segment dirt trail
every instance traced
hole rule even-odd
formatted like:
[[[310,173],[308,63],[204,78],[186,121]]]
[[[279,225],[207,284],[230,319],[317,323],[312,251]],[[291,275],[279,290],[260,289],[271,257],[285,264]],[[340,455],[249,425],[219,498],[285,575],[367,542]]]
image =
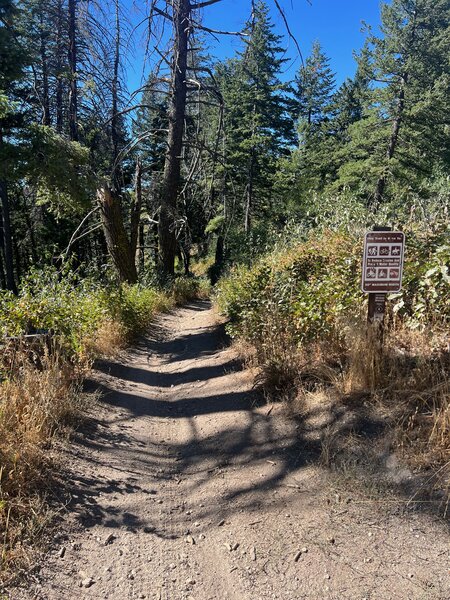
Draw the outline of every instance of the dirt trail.
[[[160,318],[156,328],[156,341],[149,338],[125,355],[123,362],[102,363],[95,377],[105,392],[96,425],[78,434],[68,451],[73,498],[61,533],[43,564],[31,589],[11,591],[11,599],[61,600],[82,599],[224,600],[375,599],[449,599],[448,535],[441,522],[421,512],[407,513],[372,502],[361,502],[353,490],[338,496],[326,472],[313,464],[313,459],[319,450],[316,438],[299,434],[298,425],[284,416],[282,407],[258,406],[250,374],[240,370],[232,350],[228,348],[208,302],[199,302]]]

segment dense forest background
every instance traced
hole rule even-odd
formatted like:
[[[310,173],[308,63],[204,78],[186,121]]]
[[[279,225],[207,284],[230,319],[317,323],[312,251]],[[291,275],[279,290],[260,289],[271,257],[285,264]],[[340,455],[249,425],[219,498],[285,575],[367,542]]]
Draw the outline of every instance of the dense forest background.
[[[234,58],[221,63],[208,54],[208,36],[221,35],[202,25],[202,17],[212,2],[152,1],[142,29],[132,28],[120,0],[99,3],[80,0],[0,0],[0,184],[1,202],[0,255],[0,287],[15,292],[22,279],[34,267],[69,265],[85,274],[128,281],[151,281],[156,275],[171,276],[176,268],[189,274],[191,256],[200,259],[217,251],[219,263],[246,260],[263,250],[280,231],[293,223],[307,229],[325,222],[399,223],[412,217],[431,220],[447,206],[449,191],[449,4],[447,0],[394,0],[381,6],[381,33],[375,36],[368,25],[365,45],[355,51],[356,74],[337,88],[329,59],[317,41],[303,60],[294,81],[285,82],[282,75],[289,29],[286,21],[286,39],[274,34],[273,15],[284,7],[259,0],[249,3],[249,18],[239,35],[241,48]],[[146,30],[147,59],[152,71],[142,88],[128,91],[125,81],[132,35],[141,35]]]

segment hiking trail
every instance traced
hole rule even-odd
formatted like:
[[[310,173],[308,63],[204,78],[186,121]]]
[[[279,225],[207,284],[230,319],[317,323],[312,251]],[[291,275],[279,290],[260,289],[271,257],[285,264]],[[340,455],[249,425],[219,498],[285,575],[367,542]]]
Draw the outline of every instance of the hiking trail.
[[[330,475],[313,460],[320,453],[320,440],[310,432],[302,433],[297,420],[288,417],[284,405],[267,406],[253,388],[253,373],[242,369],[208,301],[198,301],[158,318],[148,337],[114,360],[100,362],[91,376],[103,392],[91,424],[77,432],[65,450],[71,500],[63,516],[61,528],[28,589],[12,589],[9,598],[42,600],[105,599],[198,600],[403,599],[447,599],[450,586],[447,533],[442,522],[430,514],[363,499],[352,489],[337,492]]]

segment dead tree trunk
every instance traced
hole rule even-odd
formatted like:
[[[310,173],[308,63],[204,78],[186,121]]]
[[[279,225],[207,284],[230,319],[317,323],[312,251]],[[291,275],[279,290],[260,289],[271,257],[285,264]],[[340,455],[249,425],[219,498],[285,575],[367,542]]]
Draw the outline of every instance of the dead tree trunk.
[[[159,245],[160,253],[159,260],[161,271],[166,275],[173,275],[176,250],[176,219],[177,199],[180,183],[181,161],[187,90],[186,78],[191,6],[190,0],[174,0],[173,5],[173,18],[174,44],[171,65],[171,82],[169,116],[169,126],[161,198],[161,206],[159,218]]]
[[[76,35],[77,31],[76,22],[76,0],[69,0],[68,3],[69,21],[68,28],[69,46],[68,53],[68,59],[70,74],[69,99],[69,105],[68,109],[69,117],[69,136],[71,140],[78,141],[78,100],[77,77],[77,44]]]
[[[142,204],[142,164],[139,157],[136,162],[135,177],[135,197],[131,212],[131,228],[130,241],[131,251],[134,257],[136,255],[138,238],[139,236],[139,228]]]
[[[112,176],[113,188],[117,194],[120,190],[120,186],[119,171],[117,162],[119,151],[118,109],[119,76],[120,56],[120,37],[121,33],[120,26],[119,3],[118,0],[115,1],[115,38],[114,55],[113,74],[111,90],[112,94],[112,107],[111,130],[111,138],[113,150],[112,159]]]
[[[130,241],[128,237],[124,226],[119,198],[117,194],[107,186],[104,186],[97,191],[97,199],[99,204],[105,237],[109,254],[112,259],[121,281],[133,284],[137,282],[137,273],[135,261],[135,252],[133,253]]]

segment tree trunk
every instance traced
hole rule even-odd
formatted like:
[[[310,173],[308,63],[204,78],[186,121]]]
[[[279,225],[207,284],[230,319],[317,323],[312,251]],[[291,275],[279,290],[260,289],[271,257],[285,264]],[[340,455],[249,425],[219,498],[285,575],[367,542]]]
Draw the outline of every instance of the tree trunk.
[[[34,229],[34,225],[31,220],[30,215],[30,211],[29,207],[25,206],[24,217],[25,215],[25,220],[28,230],[31,244],[30,245],[31,254],[33,262],[33,265],[37,265],[39,261],[37,250],[37,243],[35,234]]]
[[[154,249],[154,262],[155,268],[157,268],[159,263],[159,240],[158,227],[158,223],[154,223],[152,227],[153,231]]]
[[[140,222],[139,227],[139,263],[138,261],[139,267],[139,273],[142,274],[145,270],[145,237],[144,224]]]
[[[250,233],[251,225],[251,213],[253,201],[253,181],[254,159],[254,152],[253,148],[252,148],[249,160],[247,179],[246,194],[246,202],[244,218],[244,229],[246,234]]]
[[[124,227],[120,204],[118,196],[109,187],[105,186],[97,191],[97,199],[100,205],[101,215],[108,251],[116,268],[121,281],[133,284],[137,282],[137,272],[135,262],[135,255],[132,251],[131,245]]]
[[[62,0],[58,0],[57,7],[57,26],[56,49],[56,129],[58,133],[62,133],[63,127],[63,51],[63,4]]]
[[[136,255],[139,230],[142,202],[142,164],[139,157],[136,162],[135,177],[135,198],[131,213],[131,229],[130,240],[131,252]]]
[[[118,0],[115,0],[115,44],[114,55],[113,76],[111,89],[112,97],[111,137],[113,149],[112,162],[112,175],[113,189],[117,194],[120,190],[120,186],[119,173],[117,161],[119,152],[118,110],[119,69],[120,61],[120,25],[119,4]]]
[[[71,140],[76,141],[78,140],[78,112],[77,67],[77,46],[76,35],[77,31],[76,22],[76,0],[68,0],[69,22],[68,30],[69,38],[68,58],[70,74],[69,99],[69,136]]]
[[[251,213],[253,205],[253,199],[254,191],[253,187],[254,179],[255,153],[255,147],[252,145],[248,162],[247,182],[246,191],[246,202],[244,218],[244,229],[246,234],[250,233],[251,225]],[[256,133],[256,103],[253,106],[252,133],[252,138],[253,140]]]
[[[210,270],[210,280],[212,285],[215,285],[219,279],[223,271],[225,254],[224,251],[224,239],[223,235],[219,235],[217,241],[216,249],[215,254],[215,261],[213,265]]]
[[[40,17],[40,49],[42,73],[42,117],[41,121],[44,126],[50,126],[50,111],[49,88],[48,61],[47,52],[46,33],[43,21],[43,15],[41,10]]]
[[[161,206],[159,218],[159,246],[160,250],[159,265],[162,272],[166,275],[173,275],[176,249],[176,218],[177,198],[180,184],[181,160],[187,91],[186,76],[191,7],[190,0],[175,0],[173,4],[173,17],[174,43],[171,67],[171,87],[169,117],[169,127],[163,179],[162,185]]]
[[[2,212],[3,235],[6,279],[6,288],[16,294],[17,294],[17,289],[14,277],[14,268],[13,249],[10,216],[10,210],[7,186],[6,181],[2,180],[0,183],[0,192]]]
[[[1,249],[4,246],[1,246],[0,251],[0,289],[5,289],[6,285],[6,281],[4,269],[3,264],[3,258],[2,254]],[[2,241],[1,239],[0,242]]]

